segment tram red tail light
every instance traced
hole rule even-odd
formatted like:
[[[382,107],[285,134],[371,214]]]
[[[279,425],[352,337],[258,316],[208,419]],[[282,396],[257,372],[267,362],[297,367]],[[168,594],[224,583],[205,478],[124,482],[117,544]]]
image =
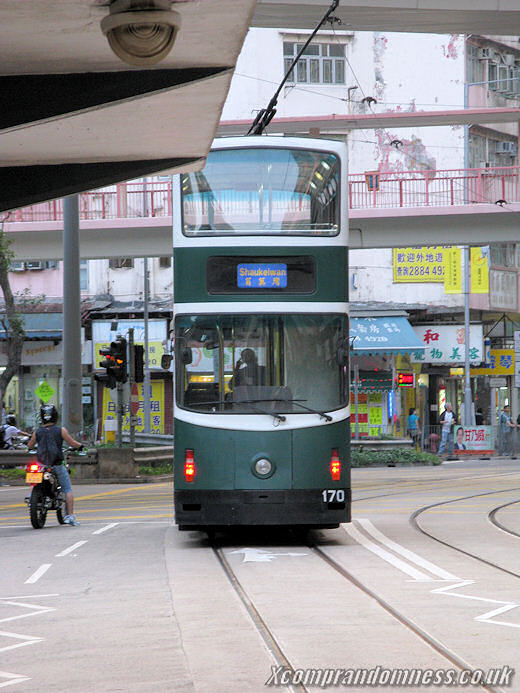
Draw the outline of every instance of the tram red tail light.
[[[330,471],[331,477],[333,481],[339,481],[341,474],[341,462],[339,458],[338,451],[337,449],[332,449],[330,465]]]
[[[186,449],[185,453],[185,457],[184,472],[186,482],[193,482],[195,477],[195,468],[194,451],[191,449]]]

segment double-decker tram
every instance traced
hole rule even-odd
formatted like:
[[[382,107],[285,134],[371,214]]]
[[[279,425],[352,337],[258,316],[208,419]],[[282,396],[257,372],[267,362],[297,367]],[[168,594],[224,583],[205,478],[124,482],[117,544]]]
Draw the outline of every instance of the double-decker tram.
[[[174,201],[174,320],[175,329],[174,482],[175,518],[180,529],[211,529],[242,525],[282,525],[329,528],[350,520],[351,495],[349,453],[349,363],[347,275],[348,228],[346,198],[346,144],[322,139],[263,137],[217,139],[202,171],[180,175]]]

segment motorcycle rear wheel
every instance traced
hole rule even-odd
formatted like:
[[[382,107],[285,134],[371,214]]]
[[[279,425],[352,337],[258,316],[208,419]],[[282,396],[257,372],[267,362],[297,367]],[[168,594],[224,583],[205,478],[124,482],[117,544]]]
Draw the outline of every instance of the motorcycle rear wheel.
[[[43,528],[46,521],[47,509],[44,503],[44,495],[41,486],[34,486],[30,498],[30,517],[33,528],[38,529]]]

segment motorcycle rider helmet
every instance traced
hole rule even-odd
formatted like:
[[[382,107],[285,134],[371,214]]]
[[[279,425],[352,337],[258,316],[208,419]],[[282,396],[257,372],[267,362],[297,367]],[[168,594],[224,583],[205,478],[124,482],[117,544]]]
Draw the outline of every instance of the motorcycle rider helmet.
[[[9,414],[8,416],[7,414],[6,421],[7,425],[12,426],[16,426],[16,419],[15,415],[11,414]]]
[[[51,423],[54,424],[58,421],[58,411],[54,405],[45,405],[40,408],[40,415],[42,423],[45,424]]]

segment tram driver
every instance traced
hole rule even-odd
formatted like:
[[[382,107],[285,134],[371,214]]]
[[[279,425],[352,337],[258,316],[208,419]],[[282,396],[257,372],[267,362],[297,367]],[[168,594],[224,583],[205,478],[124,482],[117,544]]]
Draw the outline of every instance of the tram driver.
[[[265,367],[259,366],[257,357],[254,351],[250,348],[246,348],[242,350],[240,357],[236,363],[233,374],[233,387],[242,386],[254,386],[265,385]]]

